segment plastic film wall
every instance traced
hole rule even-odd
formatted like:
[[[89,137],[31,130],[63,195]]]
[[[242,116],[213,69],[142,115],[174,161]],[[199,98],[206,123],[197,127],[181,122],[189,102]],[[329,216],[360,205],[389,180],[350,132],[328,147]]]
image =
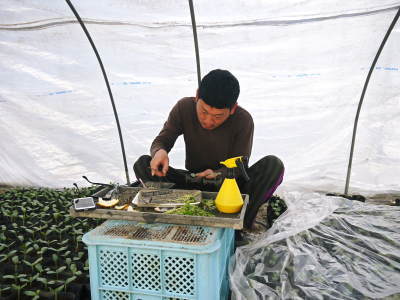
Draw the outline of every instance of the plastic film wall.
[[[252,113],[256,129],[251,163],[268,154],[278,155],[286,165],[286,176],[280,191],[301,190],[342,191],[344,187],[353,123],[362,88],[372,61],[400,2],[396,1],[271,1],[250,0],[229,2],[195,1],[202,75],[215,68],[227,69],[237,76],[241,85],[240,104]],[[125,176],[116,125],[104,81],[93,52],[82,30],[64,1],[20,1],[2,0],[0,7],[0,184],[8,184],[62,187],[74,183],[83,184],[82,175],[99,182],[125,182]],[[197,86],[196,67],[188,1],[104,1],[72,1],[88,28],[103,60],[115,99],[123,134],[128,163],[131,167],[140,155],[148,153],[152,139],[157,135],[170,109],[179,98],[195,95]],[[400,29],[398,24],[394,29],[374,70],[361,113],[353,164],[350,191],[385,192],[398,189],[400,174],[400,120],[397,115],[400,107],[399,63]],[[171,166],[184,167],[184,144],[180,138],[171,153]],[[130,166],[131,179],[135,175]]]

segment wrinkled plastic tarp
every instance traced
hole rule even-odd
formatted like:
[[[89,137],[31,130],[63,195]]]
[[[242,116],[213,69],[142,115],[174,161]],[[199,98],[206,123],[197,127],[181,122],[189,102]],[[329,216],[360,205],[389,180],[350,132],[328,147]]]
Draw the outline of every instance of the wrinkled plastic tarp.
[[[354,118],[366,75],[400,1],[388,0],[322,1],[318,0],[227,1],[195,0],[202,75],[215,68],[229,69],[237,76],[241,84],[239,103],[252,113],[255,123],[255,132],[251,164],[267,154],[278,155],[285,164],[286,173],[282,190],[317,190],[342,191],[344,186]],[[59,187],[85,183],[81,176],[85,175],[97,182],[126,182],[117,130],[106,86],[93,52],[82,30],[64,1],[1,0],[0,8],[0,184],[38,185]],[[166,119],[168,112],[178,99],[196,94],[197,82],[193,37],[187,1],[87,0],[72,2],[85,22],[101,56],[109,78],[120,120],[130,174],[133,181],[132,165],[140,155],[149,153],[149,146]],[[398,189],[400,178],[400,119],[398,115],[400,88],[399,48],[400,32],[398,24],[394,29],[376,66],[364,101],[358,130],[351,181],[352,190],[384,192]],[[178,141],[170,155],[171,166],[184,167],[185,152],[182,138]]]
[[[251,244],[238,248],[230,267],[230,280],[233,298],[246,300],[251,299],[379,299],[395,295],[400,298],[400,208],[382,205],[371,205],[336,197],[328,197],[315,194],[293,194],[285,196],[289,203],[289,208],[276,222],[268,232],[260,236]]]

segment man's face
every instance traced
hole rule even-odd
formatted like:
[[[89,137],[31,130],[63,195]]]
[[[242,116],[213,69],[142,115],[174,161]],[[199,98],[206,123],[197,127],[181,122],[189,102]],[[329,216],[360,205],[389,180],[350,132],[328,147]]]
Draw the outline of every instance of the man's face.
[[[226,121],[229,117],[231,115],[235,112],[237,105],[236,103],[231,109],[227,108],[223,108],[221,109],[213,107],[207,104],[201,99],[197,98],[196,101],[196,106],[197,116],[200,123],[203,128],[208,130],[212,130],[218,127]]]

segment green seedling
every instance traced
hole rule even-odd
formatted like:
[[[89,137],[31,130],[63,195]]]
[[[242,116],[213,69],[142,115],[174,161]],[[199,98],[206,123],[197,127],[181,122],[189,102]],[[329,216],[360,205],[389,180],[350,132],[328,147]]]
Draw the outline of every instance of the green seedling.
[[[7,209],[3,203],[4,206],[1,207],[1,214],[6,217],[10,217],[11,215],[11,210]]]
[[[50,248],[50,246],[50,245],[55,244],[59,243],[58,242],[57,240],[50,240],[46,241],[47,245],[49,248],[50,249],[54,249],[55,248]]]
[[[0,243],[0,252],[3,251],[7,252],[5,251],[7,250],[15,243],[14,241],[9,244],[4,243]]]
[[[46,244],[46,246],[48,242],[45,240],[41,239],[37,239],[36,242],[38,245],[38,246],[41,245]],[[35,250],[37,250],[36,247]]]
[[[39,273],[37,274],[41,274],[43,271],[43,266],[39,263],[34,266],[35,270]]]
[[[19,283],[23,278],[27,277],[27,275],[25,274],[14,274],[12,275],[4,275],[3,278],[6,279],[13,279],[15,284]]]
[[[18,211],[14,210],[12,211],[11,211],[9,216],[12,222],[14,222],[17,217],[18,219],[19,214],[18,216]]]
[[[27,255],[28,254],[34,250],[34,247],[28,247],[33,243],[28,241],[29,242],[26,242],[21,246],[23,255],[24,257],[25,260]]]
[[[62,219],[62,214],[59,212],[55,212],[54,214],[53,212],[53,217],[56,222],[58,222],[61,217]]]
[[[18,234],[16,230],[10,229],[9,231],[8,229],[8,234],[11,234],[16,237],[14,238],[17,238]]]
[[[66,270],[68,268],[65,266],[63,266],[55,270],[48,270],[47,273],[48,275],[52,275],[55,274],[56,276],[57,281],[59,278],[59,274]]]
[[[35,231],[31,229],[27,228],[25,228],[25,233],[26,231],[29,235],[30,233],[30,235],[33,239],[35,235]]]
[[[68,287],[70,283],[74,281],[77,277],[75,276],[73,276],[67,279],[66,280],[64,284],[64,292],[68,291],[67,290],[67,285]]]
[[[86,253],[81,251],[76,254],[78,255],[74,257],[73,260],[76,261],[80,261],[85,254]]]
[[[37,290],[33,291],[24,291],[24,295],[31,297],[32,300],[35,300],[40,299],[40,295],[41,291],[40,290]]]
[[[59,243],[60,246],[66,245],[71,241],[68,239],[66,239],[60,242]],[[73,227],[71,225],[68,226]]]
[[[69,251],[67,251],[63,253],[61,253],[61,256],[65,258],[65,259],[68,258],[70,257],[68,256],[70,256],[72,252],[68,250]]]
[[[33,247],[36,252],[40,249],[40,246],[38,244],[34,243],[33,242]]]
[[[65,247],[61,247],[57,249],[54,248],[50,248],[57,253],[58,254],[59,254],[64,251],[68,249],[68,247],[67,246],[63,246]]]
[[[4,274],[3,279],[10,279],[14,280],[15,283],[19,282],[18,281],[18,275],[14,274],[15,275],[5,275]]]
[[[59,232],[59,240],[61,240],[61,238],[62,234],[67,233],[70,231],[71,231],[72,227],[71,225],[66,225],[65,227],[60,229]]]
[[[6,237],[4,232],[0,232],[0,241],[2,242],[6,242],[7,241],[7,237]]]
[[[31,263],[25,260],[23,260],[23,263],[29,267],[31,268],[32,272],[33,273],[34,273],[34,269],[36,265],[37,265],[44,260],[42,259],[44,258],[40,257],[38,259]]]
[[[17,239],[21,242],[19,243],[23,243],[24,239],[24,236],[22,235],[17,235]]]
[[[76,243],[76,247],[75,248],[77,252],[79,245],[82,240],[82,235],[78,235],[80,236],[76,236],[75,239]]]
[[[6,244],[0,243],[0,251],[4,251],[3,250],[8,248],[8,245]]]
[[[89,262],[88,258],[85,262],[84,267],[84,271],[87,271],[88,273],[89,269]]]
[[[78,270],[76,265],[75,264],[71,264],[69,268],[70,272],[71,270],[72,275],[77,276],[83,275],[82,274],[82,272]]]
[[[43,277],[40,277],[36,278],[36,281],[42,283],[47,291],[49,287],[49,285],[54,285],[55,283],[55,281],[53,280],[48,280],[47,278]]]
[[[56,267],[57,269],[58,267],[59,256],[57,254],[53,253],[52,255],[52,259]]]
[[[11,251],[7,254],[4,254],[0,255],[0,263],[7,261],[8,259],[14,256],[17,252],[17,250],[13,250]]]
[[[22,285],[12,284],[12,288],[17,291],[17,299],[20,300],[21,298],[21,291],[26,285],[27,284]]]
[[[25,225],[25,221],[27,216],[26,217],[27,210],[25,206],[18,206],[18,207],[21,211],[22,213],[21,218],[22,216],[22,221],[23,225]]]
[[[72,259],[70,257],[66,257],[65,259],[65,263],[66,263],[68,268],[70,268],[72,261]]]
[[[14,265],[14,271],[16,275],[18,272],[18,266],[20,265],[21,261],[20,261],[18,256],[13,256],[11,260]]]
[[[62,285],[54,289],[52,288],[50,288],[51,292],[53,293],[55,298],[53,299],[58,300],[59,294],[63,289],[64,287],[64,285]]]
[[[47,250],[48,252],[48,247],[43,247],[37,251],[37,254],[40,255],[41,258],[43,259],[44,254]]]
[[[5,292],[11,289],[12,288],[8,286],[4,286],[4,287],[0,285],[0,297],[1,299],[4,294],[4,292]]]

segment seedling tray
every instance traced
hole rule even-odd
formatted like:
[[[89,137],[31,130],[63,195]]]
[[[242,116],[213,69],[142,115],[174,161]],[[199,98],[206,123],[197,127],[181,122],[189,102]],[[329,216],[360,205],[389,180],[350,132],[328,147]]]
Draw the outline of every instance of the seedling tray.
[[[244,203],[240,212],[235,214],[218,213],[214,216],[202,216],[180,215],[160,213],[151,211],[147,212],[137,211],[128,211],[122,210],[97,208],[89,211],[75,211],[73,207],[71,206],[69,211],[71,216],[76,217],[122,220],[128,220],[146,223],[159,223],[176,224],[193,225],[215,227],[225,228],[242,229],[245,211],[248,203],[248,194],[242,194]],[[122,196],[120,196],[120,201],[126,201],[142,189],[139,187],[121,187]],[[214,192],[211,192],[201,191],[201,199],[215,199],[218,193]],[[109,192],[111,188],[106,186],[105,188],[92,195],[95,199],[101,197]]]

